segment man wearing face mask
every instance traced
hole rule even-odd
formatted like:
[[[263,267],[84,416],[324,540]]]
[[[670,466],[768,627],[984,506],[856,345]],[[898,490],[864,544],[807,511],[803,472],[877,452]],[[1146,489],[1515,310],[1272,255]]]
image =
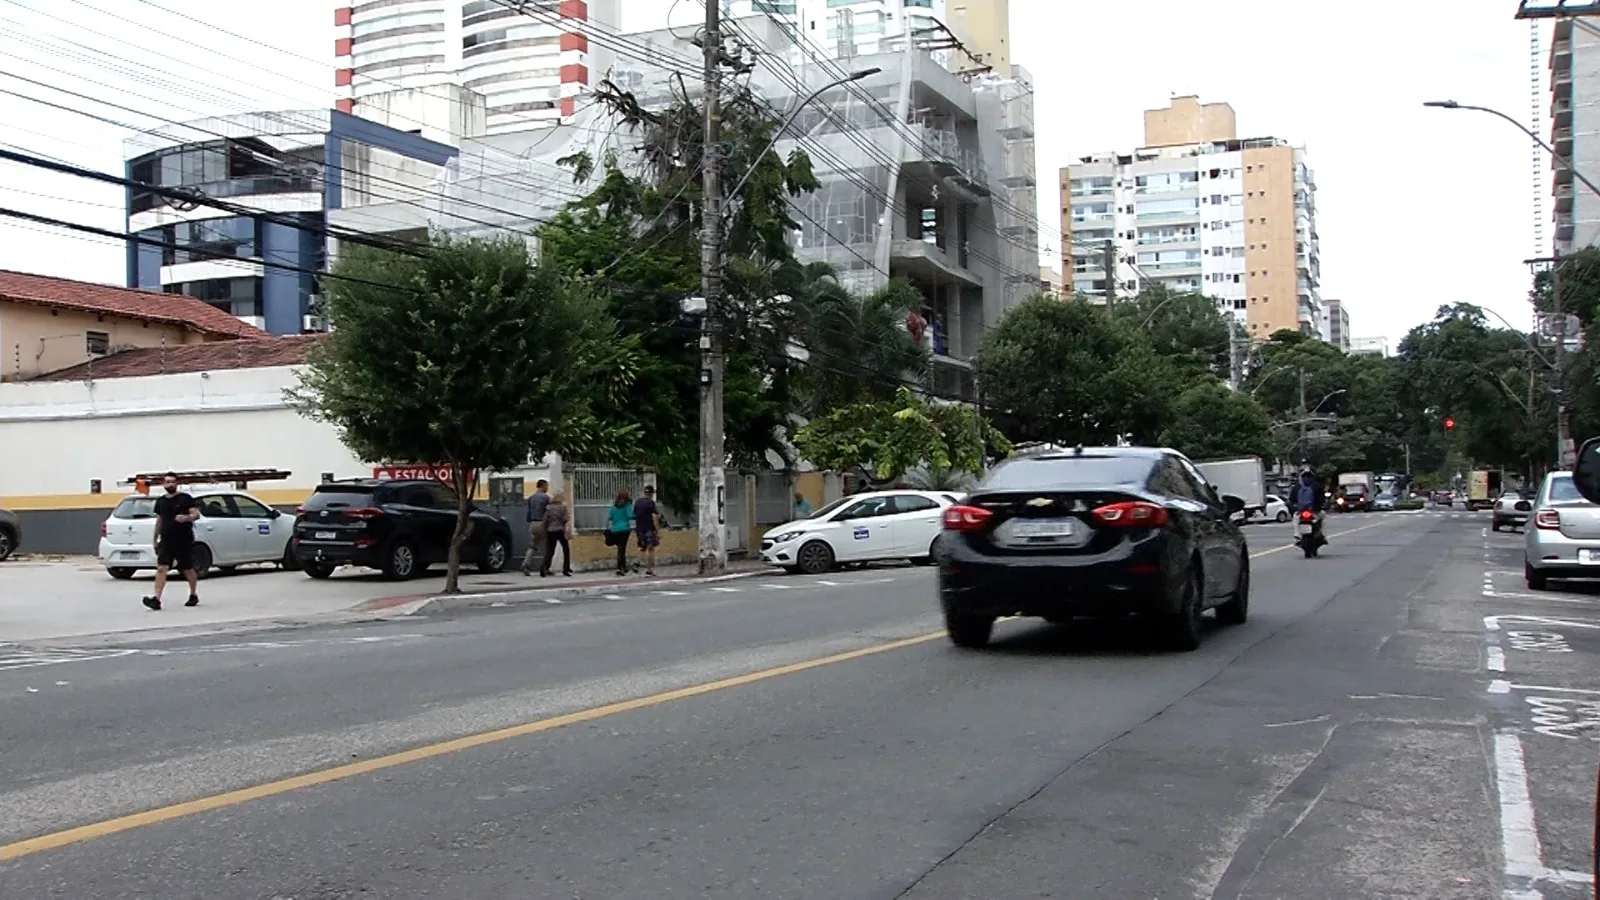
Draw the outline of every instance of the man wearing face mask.
[[[189,596],[185,606],[198,606],[197,584],[198,578],[193,561],[194,539],[194,523],[200,516],[198,505],[190,495],[178,490],[178,480],[175,473],[169,472],[163,478],[164,495],[158,498],[154,505],[156,520],[154,537],[158,562],[153,594],[142,599],[143,604],[152,611],[159,611],[169,570],[174,567],[183,573],[189,588]]]

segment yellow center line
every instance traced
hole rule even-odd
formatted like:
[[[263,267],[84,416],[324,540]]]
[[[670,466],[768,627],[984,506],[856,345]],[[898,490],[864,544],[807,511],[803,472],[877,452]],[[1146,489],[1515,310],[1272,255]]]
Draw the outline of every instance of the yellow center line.
[[[0,846],[0,863],[28,855],[143,827],[393,768],[548,731],[686,699],[922,644],[945,637],[944,630],[676,689],[483,732],[360,761],[71,828]],[[1329,535],[1334,538],[1374,528],[1387,522],[1379,522]],[[1252,559],[1294,547],[1293,543],[1253,553]]]
[[[76,827],[0,846],[0,863],[24,856],[151,825],[426,760],[475,748],[646,708],[914,646],[945,637],[944,630],[631,699],[471,735],[309,773]]]

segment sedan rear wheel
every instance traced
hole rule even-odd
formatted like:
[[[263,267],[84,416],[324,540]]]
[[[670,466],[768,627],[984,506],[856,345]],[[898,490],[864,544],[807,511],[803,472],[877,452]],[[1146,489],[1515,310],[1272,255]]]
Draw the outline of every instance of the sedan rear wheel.
[[[1525,560],[1524,568],[1525,580],[1529,589],[1534,590],[1543,590],[1547,589],[1547,576],[1533,567]]]
[[[952,643],[959,647],[970,649],[978,649],[987,645],[990,639],[995,621],[995,617],[963,614],[946,612],[945,617],[947,632]]]
[[[1175,651],[1188,652],[1197,649],[1201,642],[1201,580],[1199,568],[1196,564],[1189,571],[1178,610],[1165,615],[1160,634],[1166,646]]]

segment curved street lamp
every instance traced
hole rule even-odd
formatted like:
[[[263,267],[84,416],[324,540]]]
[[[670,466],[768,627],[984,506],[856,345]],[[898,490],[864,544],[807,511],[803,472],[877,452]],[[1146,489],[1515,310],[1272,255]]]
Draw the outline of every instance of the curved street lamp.
[[[1567,170],[1593,193],[1600,196],[1600,189],[1573,166],[1570,160],[1558,153],[1537,134],[1512,117],[1497,110],[1480,106],[1461,104],[1453,100],[1427,101],[1422,104],[1427,107],[1479,111],[1495,116],[1511,124],[1525,134],[1549,154],[1563,168]]]

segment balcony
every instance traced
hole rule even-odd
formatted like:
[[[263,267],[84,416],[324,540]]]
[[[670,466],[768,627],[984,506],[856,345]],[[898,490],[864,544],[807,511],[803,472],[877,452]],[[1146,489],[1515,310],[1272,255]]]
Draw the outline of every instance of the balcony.
[[[982,287],[982,281],[965,267],[960,265],[948,254],[937,246],[920,239],[902,238],[891,243],[891,275],[906,275],[919,280],[937,283],[946,283],[953,280],[975,287]]]
[[[990,189],[980,160],[975,152],[961,147],[958,135],[953,131],[922,125],[911,125],[910,130],[918,138],[907,147],[908,163],[926,165],[939,178],[947,178],[979,197],[990,196]]]
[[[1573,186],[1570,182],[1563,184],[1557,184],[1552,191],[1555,198],[1557,212],[1570,213],[1573,208],[1575,191]]]
[[[1570,156],[1573,142],[1572,128],[1568,127],[1553,128],[1552,143],[1557,153],[1563,156]]]
[[[1566,127],[1571,125],[1573,109],[1570,97],[1556,98],[1551,104],[1550,115],[1554,125],[1558,127]]]

